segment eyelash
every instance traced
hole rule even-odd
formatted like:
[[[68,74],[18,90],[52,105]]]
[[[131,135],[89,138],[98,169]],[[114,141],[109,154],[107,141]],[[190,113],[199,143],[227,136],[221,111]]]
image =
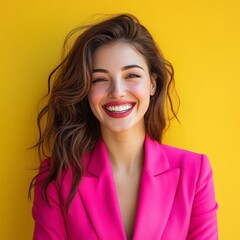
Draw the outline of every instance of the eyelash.
[[[131,73],[127,75],[127,78],[139,78],[141,76],[139,74]]]
[[[138,74],[134,73],[129,73],[126,77],[127,78],[131,78],[129,79],[136,78],[142,77]],[[97,79],[93,79],[92,81],[93,85],[94,83],[108,81],[106,79],[102,78],[95,78]]]
[[[92,80],[92,83],[94,83],[106,81],[104,78],[99,78]]]

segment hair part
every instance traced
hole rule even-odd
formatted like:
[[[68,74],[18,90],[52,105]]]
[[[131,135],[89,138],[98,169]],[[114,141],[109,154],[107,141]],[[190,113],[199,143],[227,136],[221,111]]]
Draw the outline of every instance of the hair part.
[[[60,178],[64,171],[72,169],[72,183],[67,205],[67,209],[76,191],[81,178],[83,169],[82,160],[84,154],[92,150],[101,136],[100,127],[99,122],[93,114],[88,103],[87,95],[91,86],[93,55],[97,48],[103,45],[111,43],[115,41],[124,41],[135,47],[143,56],[147,63],[150,75],[156,76],[156,90],[154,95],[150,99],[150,104],[145,116],[145,125],[147,134],[152,138],[161,142],[164,131],[170,120],[168,113],[171,112],[173,117],[177,118],[177,111],[174,110],[173,102],[171,98],[171,89],[174,89],[174,71],[172,66],[164,57],[151,35],[145,27],[141,25],[137,18],[130,14],[122,14],[107,19],[93,25],[89,25],[77,28],[70,32],[66,38],[63,50],[63,57],[61,63],[53,70],[48,79],[48,90],[47,97],[49,97],[48,103],[42,109],[38,115],[37,122],[39,130],[39,139],[34,147],[38,148],[39,155],[47,157],[47,151],[49,151],[51,158],[48,176],[43,180],[45,197],[47,200],[47,187],[51,182]],[[75,34],[80,32],[69,51],[65,51],[69,42]],[[35,176],[31,183],[29,191],[37,184]]]

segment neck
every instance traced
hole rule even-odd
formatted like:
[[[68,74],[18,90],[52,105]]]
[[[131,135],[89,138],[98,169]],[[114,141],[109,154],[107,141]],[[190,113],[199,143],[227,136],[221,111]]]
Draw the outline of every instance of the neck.
[[[142,169],[144,156],[144,151],[145,131],[139,131],[137,132],[133,131],[129,131],[118,133],[111,133],[106,131],[102,133],[102,138],[106,145],[109,157],[112,167],[114,171],[122,171],[128,173],[133,173]]]

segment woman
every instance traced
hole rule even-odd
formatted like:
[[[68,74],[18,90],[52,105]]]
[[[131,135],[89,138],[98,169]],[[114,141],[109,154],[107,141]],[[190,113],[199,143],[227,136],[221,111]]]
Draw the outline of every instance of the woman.
[[[88,27],[78,36],[68,54],[50,76],[55,78],[48,103],[39,114],[39,126],[45,115],[47,116],[46,125],[40,136],[37,146],[44,154],[48,146],[51,157],[44,160],[35,181],[31,186],[35,188],[33,211],[35,222],[34,239],[51,239],[112,240],[133,239],[137,240],[174,239],[217,239],[217,222],[216,218],[217,204],[215,200],[211,167],[206,156],[179,149],[161,144],[162,134],[167,125],[166,106],[168,102],[175,117],[170,94],[173,82],[173,68],[163,57],[147,29],[139,23],[137,19],[131,15],[119,15]]]

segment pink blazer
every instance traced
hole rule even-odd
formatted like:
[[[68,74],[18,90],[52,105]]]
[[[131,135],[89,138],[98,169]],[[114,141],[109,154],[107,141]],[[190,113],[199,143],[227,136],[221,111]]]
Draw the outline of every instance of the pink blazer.
[[[217,222],[216,212],[218,207],[215,198],[211,167],[206,156],[160,144],[147,136],[145,140],[145,157],[140,186],[133,240],[173,240],[194,239],[209,240],[218,239]],[[105,144],[101,139],[94,150],[84,157],[84,173],[76,194],[67,213],[65,207],[70,188],[71,178],[70,171],[65,175],[60,183],[54,182],[49,185],[48,192],[50,206],[47,205],[42,196],[42,184],[38,184],[35,189],[33,208],[32,213],[35,220],[34,240],[61,240],[65,239],[78,240],[126,240],[112,172]],[[41,181],[48,173],[48,159],[42,163],[41,174],[36,181]]]

